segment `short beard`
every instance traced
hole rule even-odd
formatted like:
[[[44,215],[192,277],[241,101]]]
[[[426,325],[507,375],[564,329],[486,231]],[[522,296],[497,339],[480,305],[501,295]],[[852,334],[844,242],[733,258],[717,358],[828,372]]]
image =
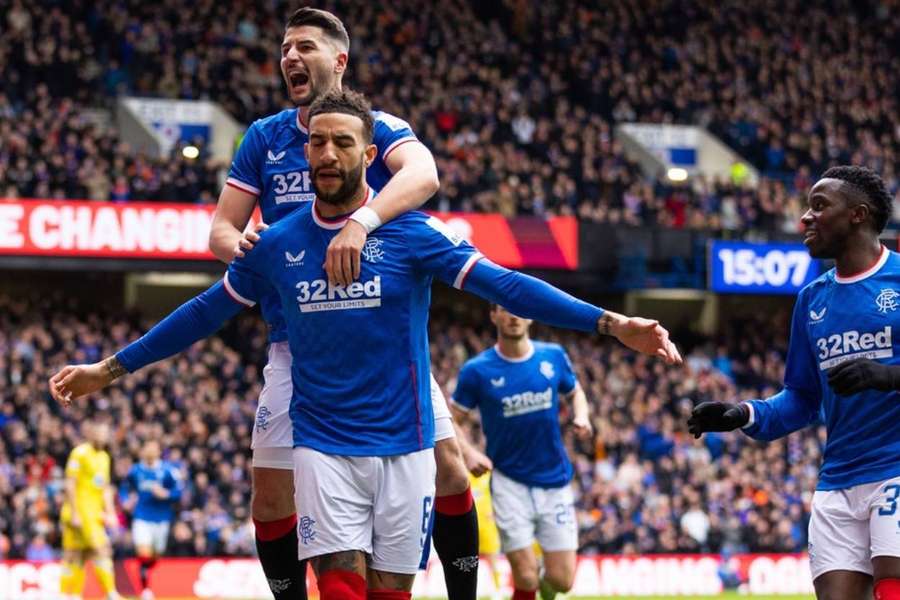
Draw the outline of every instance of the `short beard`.
[[[340,187],[335,192],[329,193],[322,190],[316,189],[316,197],[322,201],[330,205],[339,206],[350,202],[360,195],[362,176],[364,167],[364,163],[361,159],[357,166],[346,173],[341,172],[343,180]],[[314,188],[317,177],[318,168],[313,173],[313,182]]]

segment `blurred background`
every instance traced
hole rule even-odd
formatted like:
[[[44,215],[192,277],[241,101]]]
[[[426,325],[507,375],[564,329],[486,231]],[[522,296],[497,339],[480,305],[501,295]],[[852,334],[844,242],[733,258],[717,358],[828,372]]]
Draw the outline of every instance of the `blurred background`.
[[[793,295],[830,265],[810,260],[798,237],[807,189],[828,166],[839,164],[869,165],[897,194],[900,139],[900,6],[895,0],[759,1],[392,0],[378,4],[346,0],[315,4],[342,17],[353,41],[346,85],[368,94],[375,107],[405,118],[437,159],[442,187],[426,206],[499,263],[529,272],[611,309],[659,318],[679,343],[686,363],[678,369],[636,356],[611,341],[536,327],[533,336],[565,345],[591,404],[595,435],[588,443],[574,440],[565,410],[560,423],[574,464],[581,554],[574,595],[810,593],[805,533],[825,431],[815,427],[766,445],[736,434],[689,437],[684,420],[696,402],[764,397],[780,388]],[[283,1],[0,1],[0,506],[0,598],[52,597],[58,570],[63,467],[85,417],[99,412],[113,418],[113,483],[121,484],[145,439],[157,439],[186,482],[167,550],[184,572],[185,597],[266,597],[265,581],[256,565],[249,509],[249,442],[266,350],[266,328],[251,310],[184,354],[145,369],[66,411],[50,400],[46,379],[65,364],[97,361],[140,335],[161,316],[217,279],[224,269],[207,250],[209,222],[234,151],[251,121],[289,107],[277,61],[285,20],[300,5]],[[485,304],[437,284],[430,326],[434,374],[449,397],[461,364],[495,340]],[[132,556],[127,493],[123,488],[115,551],[126,581]],[[417,583],[417,596],[443,594],[441,574],[432,568]],[[897,221],[892,218],[883,240],[897,249]]]

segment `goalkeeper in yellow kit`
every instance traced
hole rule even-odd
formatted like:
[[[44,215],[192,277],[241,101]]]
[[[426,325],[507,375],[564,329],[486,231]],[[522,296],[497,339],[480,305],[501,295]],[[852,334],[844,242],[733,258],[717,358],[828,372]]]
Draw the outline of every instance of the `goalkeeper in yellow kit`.
[[[115,589],[111,544],[104,525],[114,526],[116,522],[112,489],[110,481],[110,456],[105,450],[110,434],[108,425],[100,422],[86,422],[82,428],[86,441],[73,449],[68,458],[65,470],[65,496],[61,517],[63,556],[63,570],[60,582],[62,597],[67,600],[81,598],[85,577],[85,563],[89,558],[93,563],[96,575],[108,600],[118,600],[119,596]]]

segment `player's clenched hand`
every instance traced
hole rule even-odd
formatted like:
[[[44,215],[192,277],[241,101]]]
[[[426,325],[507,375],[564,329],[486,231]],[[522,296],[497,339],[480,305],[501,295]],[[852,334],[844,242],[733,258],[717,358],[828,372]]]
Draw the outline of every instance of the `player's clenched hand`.
[[[474,449],[471,449],[464,453],[464,461],[467,469],[475,476],[480,476],[487,472],[492,470],[493,466],[492,462],[489,457],[488,457],[479,451]]]
[[[347,221],[343,228],[331,241],[327,249],[324,267],[330,284],[348,286],[360,276],[360,256],[367,238],[366,230],[361,224],[352,219]]]
[[[689,432],[697,439],[705,432],[713,432],[730,431],[744,426],[749,420],[750,413],[749,408],[742,403],[736,404],[717,402],[703,402],[695,407],[687,423]]]
[[[242,237],[238,242],[233,251],[234,257],[241,258],[245,256],[245,252],[249,252],[260,239],[259,233],[268,228],[267,224],[261,222],[256,224],[255,224],[253,228],[245,230]]]
[[[49,383],[49,388],[52,397],[67,408],[73,400],[83,395],[97,391],[110,384],[114,380],[111,372],[103,362],[86,365],[68,365],[50,378]]]
[[[629,348],[648,355],[656,356],[665,360],[669,364],[678,364],[682,363],[682,358],[675,345],[669,338],[669,333],[658,321],[639,317],[627,317],[607,310],[598,321],[598,330],[602,333],[612,335]]]
[[[576,436],[581,439],[587,439],[593,434],[593,428],[590,419],[586,417],[579,417],[574,418],[572,422]]]
[[[829,386],[839,395],[851,395],[867,389],[886,391],[897,389],[898,380],[894,367],[882,364],[869,359],[861,358],[844,362],[828,370],[827,373]]]

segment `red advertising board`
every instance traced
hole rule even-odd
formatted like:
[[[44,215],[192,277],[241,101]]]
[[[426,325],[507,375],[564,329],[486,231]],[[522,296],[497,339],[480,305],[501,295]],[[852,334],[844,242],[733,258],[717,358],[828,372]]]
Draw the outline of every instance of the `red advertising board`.
[[[214,207],[207,205],[165,203],[68,201],[0,199],[0,255],[192,260],[215,260],[208,250],[208,238]],[[555,217],[550,219],[520,218],[509,220],[494,214],[434,213],[461,235],[475,244],[491,260],[510,268],[576,269],[578,264],[578,224],[574,217]]]
[[[724,590],[719,572],[723,565],[721,557],[714,555],[669,555],[635,556],[602,555],[579,557],[572,596],[672,596],[715,595]],[[262,570],[255,559],[211,558],[161,559],[152,572],[150,585],[158,600],[194,598],[242,599],[271,598]],[[813,591],[807,556],[799,554],[777,555],[739,555],[729,558],[724,567],[738,575],[741,582],[741,592],[747,596],[809,594]],[[0,561],[0,597],[27,600],[58,599],[60,566],[58,562],[31,563],[24,561]],[[482,559],[479,570],[479,596],[490,596],[496,591],[492,569],[499,570],[500,593],[507,597],[512,594],[509,564],[502,557],[491,561]],[[433,558],[427,570],[417,576],[413,593],[414,597],[447,597],[440,563]],[[138,565],[134,558],[116,563],[117,587],[122,594],[137,595]],[[101,598],[99,587],[90,569],[84,598]],[[317,597],[314,579],[309,577],[310,597]]]

